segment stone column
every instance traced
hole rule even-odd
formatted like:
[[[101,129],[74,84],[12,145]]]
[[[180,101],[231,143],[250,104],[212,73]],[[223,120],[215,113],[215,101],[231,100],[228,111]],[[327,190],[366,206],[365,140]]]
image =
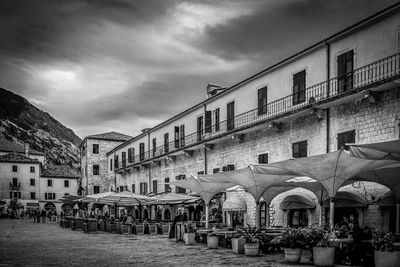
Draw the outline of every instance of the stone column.
[[[330,229],[333,229],[334,227],[334,212],[335,206],[334,199],[332,196],[330,199],[330,219],[329,217],[330,221]]]
[[[256,201],[256,214],[255,219],[256,217],[256,222],[255,224],[258,229],[260,226],[260,202],[258,201]]]
[[[206,219],[206,229],[208,229],[209,225],[209,220],[208,216],[209,210],[209,204],[206,204],[205,214],[206,216],[205,215]]]
[[[319,226],[322,226],[323,222],[323,202],[319,202],[320,207],[319,214]]]
[[[270,224],[270,215],[269,211],[270,207],[270,204],[266,204],[266,208],[265,206],[266,212],[266,228],[269,228]]]

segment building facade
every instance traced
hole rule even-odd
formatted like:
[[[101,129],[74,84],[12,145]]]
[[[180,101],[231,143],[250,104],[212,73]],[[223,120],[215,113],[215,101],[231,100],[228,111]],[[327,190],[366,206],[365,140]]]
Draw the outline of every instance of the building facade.
[[[211,86],[207,88],[208,98],[190,108],[108,151],[105,163],[109,180],[115,179],[118,189],[143,194],[170,191],[184,193],[183,189],[170,186],[169,181],[183,179],[191,175],[206,174],[243,168],[251,164],[276,162],[293,158],[312,156],[336,151],[347,143],[367,143],[399,139],[400,91],[399,87],[400,69],[400,4],[395,4],[342,30],[299,52],[228,88]],[[279,194],[261,208],[263,225],[305,225],[318,222],[319,209],[326,215],[326,205],[317,202],[314,193],[303,189],[295,189],[295,191]],[[395,207],[389,205],[384,207],[378,203],[389,191],[386,187],[377,184],[362,182],[341,188],[354,198],[353,206],[348,203],[338,208],[337,216],[356,216],[360,225],[389,229],[393,229],[392,216]],[[255,224],[255,200],[245,190],[238,190],[226,194],[246,201],[246,211],[243,216],[245,221]],[[291,194],[296,194],[314,204],[307,208],[287,209],[280,204]],[[266,209],[271,211],[267,223]]]
[[[107,156],[105,154],[117,146],[130,139],[132,137],[116,132],[110,132],[101,134],[86,136],[80,145],[80,149],[82,186],[85,190],[85,194],[94,194],[107,191],[113,191],[115,187],[115,179],[109,175],[108,171]]]

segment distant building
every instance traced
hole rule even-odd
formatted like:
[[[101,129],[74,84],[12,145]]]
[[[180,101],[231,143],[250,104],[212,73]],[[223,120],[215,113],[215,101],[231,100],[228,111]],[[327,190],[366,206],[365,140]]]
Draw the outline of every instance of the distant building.
[[[34,149],[30,148],[29,144],[20,145],[2,138],[0,138],[0,155],[3,155],[15,152],[16,153],[20,154],[33,159],[37,159],[40,163],[44,164],[45,162],[45,154]]]
[[[115,178],[108,176],[107,163],[107,157],[106,153],[133,137],[117,132],[109,132],[100,134],[91,135],[84,138],[80,145],[81,173],[82,181],[82,185],[85,190],[85,194],[93,194],[113,190],[115,189]]]

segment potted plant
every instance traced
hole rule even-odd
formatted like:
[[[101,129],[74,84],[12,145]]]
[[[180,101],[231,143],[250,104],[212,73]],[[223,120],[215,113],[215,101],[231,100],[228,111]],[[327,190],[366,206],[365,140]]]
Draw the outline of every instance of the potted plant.
[[[300,229],[292,228],[288,228],[290,229],[286,229],[282,236],[281,243],[284,248],[285,252],[285,260],[288,262],[293,263],[297,263],[300,261],[302,252],[302,248],[304,247],[304,237],[303,233]]]
[[[207,245],[209,249],[217,249],[218,247],[218,243],[219,239],[217,234],[216,232],[212,232],[208,234],[207,239]]]
[[[257,236],[260,234],[260,229],[259,229],[255,227],[252,228],[248,223],[248,228],[238,229],[239,234],[240,234],[245,238],[246,242],[244,245],[245,255],[250,256],[254,256],[258,254],[259,248],[259,240]]]
[[[372,244],[375,250],[374,256],[375,254],[375,266],[384,267],[394,267],[399,266],[400,258],[400,251],[394,251],[394,238],[392,233],[387,233],[385,234],[379,230],[375,230],[373,233]]]
[[[319,266],[332,266],[334,262],[335,251],[335,247],[331,245],[330,239],[331,235],[331,231],[327,230],[320,226],[311,226],[303,229],[303,234],[304,242],[309,245],[310,248],[312,248],[312,252],[314,265]]]
[[[183,237],[185,244],[190,245],[194,245],[195,243],[195,230],[192,223],[190,222],[188,222],[186,228],[186,232],[185,232]]]

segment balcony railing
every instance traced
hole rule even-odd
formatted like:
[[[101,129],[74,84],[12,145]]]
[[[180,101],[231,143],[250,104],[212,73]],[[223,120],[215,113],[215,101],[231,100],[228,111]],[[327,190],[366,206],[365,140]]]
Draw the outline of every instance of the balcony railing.
[[[306,109],[318,104],[320,104],[358,92],[380,84],[400,77],[400,54],[396,54],[391,56],[359,68],[353,71],[309,87],[302,91],[271,102],[261,109],[258,107],[235,116],[234,119],[222,121],[216,125],[212,125],[211,132],[204,133],[204,129],[201,133],[195,132],[185,136],[183,141],[180,139],[169,142],[168,149],[163,145],[145,152],[143,156],[136,155],[133,162],[128,162],[127,167],[167,155],[211,140],[239,130],[248,128],[263,122],[270,121],[302,109]]]

